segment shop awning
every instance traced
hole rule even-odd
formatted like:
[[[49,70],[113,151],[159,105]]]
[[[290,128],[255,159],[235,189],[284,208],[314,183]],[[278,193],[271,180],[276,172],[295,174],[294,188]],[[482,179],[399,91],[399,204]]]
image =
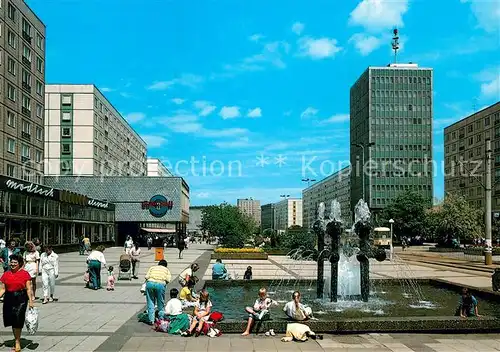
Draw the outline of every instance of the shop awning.
[[[174,229],[156,228],[142,228],[140,229],[146,232],[153,233],[176,233],[176,230]]]

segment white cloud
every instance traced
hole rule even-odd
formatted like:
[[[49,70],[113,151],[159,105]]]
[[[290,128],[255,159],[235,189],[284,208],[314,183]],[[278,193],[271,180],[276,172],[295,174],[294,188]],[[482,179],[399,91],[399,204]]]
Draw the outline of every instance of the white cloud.
[[[172,116],[162,117],[155,119],[161,121],[161,123],[174,132],[188,134],[196,134],[196,136],[211,138],[225,137],[242,136],[249,133],[248,129],[238,128],[232,128],[216,130],[216,129],[206,129],[199,120],[198,116],[188,111],[181,110],[176,112],[176,114]]]
[[[263,40],[264,36],[260,34],[254,34],[249,37],[249,40],[255,42],[259,42],[262,38]]]
[[[299,35],[303,32],[305,25],[303,23],[299,22],[295,22],[292,26],[292,30],[295,34]]]
[[[161,136],[153,135],[141,135],[141,136],[146,142],[148,146],[149,147],[156,148],[160,147],[168,142],[167,139]]]
[[[478,22],[478,26],[488,32],[495,33],[498,35],[500,28],[500,5],[498,0],[461,0],[462,3],[469,3],[472,11]]]
[[[350,117],[350,115],[348,114],[336,114],[332,116],[325,120],[321,121],[321,124],[326,124],[337,123],[342,122],[349,121]]]
[[[184,86],[191,88],[195,88],[200,85],[204,81],[203,77],[197,75],[191,74],[183,74],[179,77],[168,81],[158,81],[149,86],[148,89],[153,90],[165,90],[176,85]]]
[[[215,142],[214,145],[219,148],[223,149],[240,148],[250,147],[250,142],[248,137],[242,137],[232,141],[223,141]]]
[[[200,192],[196,194],[195,193],[195,197],[203,199],[206,199],[210,197],[210,193],[206,192]]]
[[[135,113],[130,113],[124,116],[126,120],[130,123],[136,123],[141,121],[145,119],[146,115],[144,113],[138,112],[133,112]]]
[[[377,49],[381,44],[381,40],[375,36],[369,35],[362,33],[357,33],[352,36],[349,40],[350,43],[354,43],[354,45],[359,52],[364,56],[368,55],[373,51]]]
[[[475,79],[481,82],[480,91],[481,89],[481,94],[483,98],[494,98],[498,100],[500,99],[500,66],[495,66],[484,69],[475,75],[474,76]]]
[[[302,37],[298,42],[300,50],[298,55],[304,56],[308,56],[314,59],[323,59],[332,57],[343,49],[337,45],[337,40],[330,38],[322,38],[316,39],[308,37]]]
[[[177,105],[182,105],[185,101],[185,99],[178,98],[175,98],[171,99],[172,102]]]
[[[228,137],[242,135],[249,133],[247,129],[239,128],[229,128],[227,129],[215,130],[207,129],[203,129],[199,134],[205,137]]]
[[[377,31],[386,29],[394,26],[401,27],[404,25],[403,16],[408,10],[408,0],[362,0],[350,14],[349,23],[352,25],[358,25],[363,27],[369,31]]]
[[[257,118],[262,116],[262,112],[260,107],[256,107],[258,108],[251,109],[248,111],[247,116],[248,117],[253,118]]]
[[[212,102],[204,101],[200,101],[202,100],[198,101],[194,101],[193,105],[197,110],[199,110],[199,115],[202,116],[207,116],[211,114],[212,112],[216,110],[216,106],[211,103]]]
[[[219,113],[219,117],[220,116],[224,119],[228,119],[240,117],[241,116],[240,109],[239,107],[235,106],[226,106],[222,107]]]
[[[481,84],[481,94],[485,97],[496,97],[498,100],[500,97],[500,75],[488,83],[485,83]]]
[[[319,110],[316,109],[312,107],[308,107],[301,113],[300,117],[303,119],[311,118],[312,117],[316,116],[319,111]]]
[[[112,88],[104,87],[100,88],[99,88],[101,92],[110,92],[114,91]]]

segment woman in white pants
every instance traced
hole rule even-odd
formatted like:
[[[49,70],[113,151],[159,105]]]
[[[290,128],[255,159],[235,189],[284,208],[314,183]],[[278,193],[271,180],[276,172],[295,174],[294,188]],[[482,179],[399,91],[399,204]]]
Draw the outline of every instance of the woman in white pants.
[[[47,246],[44,253],[40,256],[40,265],[42,274],[43,296],[44,294],[43,304],[54,301],[55,280],[58,276],[58,254],[54,253],[51,246]]]

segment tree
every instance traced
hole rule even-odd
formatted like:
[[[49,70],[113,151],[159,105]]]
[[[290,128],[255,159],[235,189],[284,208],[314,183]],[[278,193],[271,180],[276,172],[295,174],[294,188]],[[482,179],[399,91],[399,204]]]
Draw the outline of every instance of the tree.
[[[286,236],[284,239],[284,245],[287,249],[292,250],[297,249],[302,247],[305,250],[310,250],[314,251],[316,242],[315,236],[313,234],[309,233],[303,228],[297,225],[295,225],[288,228]]]
[[[241,212],[237,207],[224,203],[222,204],[205,207],[202,211],[202,219],[201,230],[209,232],[209,236],[215,236],[219,238],[219,242],[224,246],[230,248],[242,248],[249,239],[251,239],[255,229],[255,223],[249,216]]]
[[[441,207],[436,210],[434,222],[435,229],[439,244],[445,246],[450,246],[456,240],[470,240],[474,238],[482,237],[484,233],[483,226],[483,213],[481,210],[471,206],[464,197],[452,194],[447,194]]]
[[[431,200],[425,198],[419,193],[413,191],[409,191],[400,194],[383,210],[379,224],[384,226],[388,226],[390,218],[394,220],[393,228],[395,237],[399,237],[406,236],[413,237],[418,235],[422,236],[425,234],[426,222],[426,211],[431,204]]]

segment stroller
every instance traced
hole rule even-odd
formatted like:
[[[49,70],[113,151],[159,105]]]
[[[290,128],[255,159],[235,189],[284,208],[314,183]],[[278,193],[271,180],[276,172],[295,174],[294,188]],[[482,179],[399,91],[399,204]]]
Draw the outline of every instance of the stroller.
[[[120,256],[119,265],[119,269],[118,280],[126,279],[131,280],[132,280],[132,267],[130,257],[129,255],[124,253]]]

